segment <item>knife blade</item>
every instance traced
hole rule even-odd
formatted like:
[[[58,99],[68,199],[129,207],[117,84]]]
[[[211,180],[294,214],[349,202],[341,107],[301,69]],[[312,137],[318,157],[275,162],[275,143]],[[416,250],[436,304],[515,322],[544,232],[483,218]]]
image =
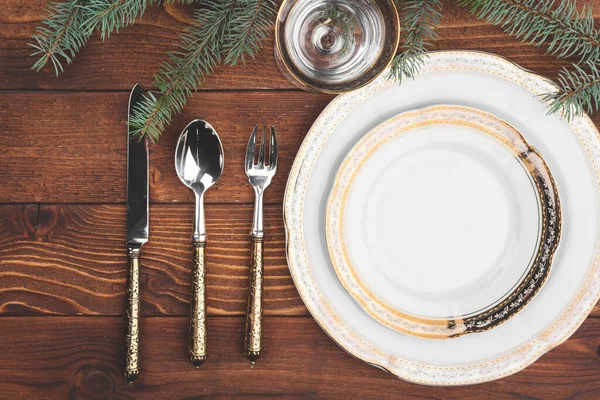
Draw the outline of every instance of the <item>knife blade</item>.
[[[139,374],[139,311],[140,307],[139,286],[140,252],[142,245],[148,241],[149,187],[148,178],[149,174],[148,151],[148,143],[146,139],[141,140],[132,136],[130,122],[135,108],[143,99],[143,88],[137,83],[130,93],[128,116],[128,127],[127,190],[127,235],[126,242],[128,258],[127,319],[126,347],[125,367],[124,374],[128,381],[132,382]]]

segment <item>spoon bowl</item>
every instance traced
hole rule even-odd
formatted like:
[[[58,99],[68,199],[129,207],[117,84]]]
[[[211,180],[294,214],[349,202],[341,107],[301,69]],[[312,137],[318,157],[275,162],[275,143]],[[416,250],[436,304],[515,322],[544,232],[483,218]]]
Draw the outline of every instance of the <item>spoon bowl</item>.
[[[193,120],[183,131],[178,140],[175,155],[175,165],[178,176],[182,183],[194,191],[196,200],[194,223],[194,230],[192,236],[192,241],[194,249],[194,259],[192,267],[192,289],[190,319],[190,332],[189,353],[190,359],[194,366],[199,367],[206,359],[206,342],[207,338],[206,329],[206,303],[204,250],[206,246],[206,239],[203,198],[204,192],[214,184],[222,174],[224,163],[224,158],[222,145],[217,133],[211,125],[202,120]]]
[[[175,165],[178,176],[182,183],[196,192],[203,192],[213,185],[219,178],[223,170],[224,164],[223,149],[219,136],[213,127],[205,121],[201,120],[194,120],[186,127],[180,136],[176,147],[175,160]]]

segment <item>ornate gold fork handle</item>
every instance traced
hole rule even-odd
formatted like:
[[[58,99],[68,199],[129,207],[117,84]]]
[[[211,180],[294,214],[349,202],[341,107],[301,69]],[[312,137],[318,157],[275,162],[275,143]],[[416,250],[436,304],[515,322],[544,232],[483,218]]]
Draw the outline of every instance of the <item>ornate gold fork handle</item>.
[[[263,237],[252,236],[252,248],[250,272],[249,283],[249,292],[246,322],[245,347],[245,356],[253,363],[260,357],[261,349],[262,317],[263,278]]]
[[[189,356],[191,361],[194,366],[198,367],[206,360],[207,354],[206,305],[205,278],[205,268],[204,257],[206,241],[194,241],[193,244],[195,253],[192,274],[192,292],[190,321]]]
[[[126,347],[126,354],[124,375],[130,383],[139,375],[139,311],[140,306],[139,291],[139,264],[140,248],[128,248],[128,285],[127,292],[128,298],[126,314],[127,318]]]
[[[263,219],[263,197],[265,189],[269,186],[277,168],[277,144],[274,127],[271,126],[270,134],[267,139],[267,126],[263,128],[259,145],[257,141],[258,125],[256,125],[253,130],[248,143],[245,162],[245,170],[251,185],[255,193],[255,202],[251,234],[252,240],[252,249],[249,284],[249,292],[246,325],[246,330],[244,351],[247,358],[253,363],[260,357],[262,349],[261,339],[262,329],[262,313],[263,279],[264,272],[263,257],[264,226]],[[258,159],[255,163],[255,153],[258,153]]]

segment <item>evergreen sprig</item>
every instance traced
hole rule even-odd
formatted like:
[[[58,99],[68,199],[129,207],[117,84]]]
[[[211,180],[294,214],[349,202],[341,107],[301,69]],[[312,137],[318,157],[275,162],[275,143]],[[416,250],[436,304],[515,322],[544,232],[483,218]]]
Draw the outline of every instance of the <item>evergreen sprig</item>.
[[[573,57],[578,59],[577,63],[572,64],[571,69],[563,68],[556,83],[557,91],[541,96],[551,104],[550,113],[562,110],[567,119],[580,115],[586,111],[590,113],[597,111],[600,104],[600,31],[596,28],[591,6],[578,9],[576,2],[571,0],[556,1],[552,0],[459,0],[462,6],[469,7],[472,13],[478,17],[499,26],[506,32],[513,36],[536,46],[546,45],[546,53],[561,58]]]
[[[87,34],[91,34],[97,27],[100,32],[101,37],[104,41],[113,31],[117,32],[122,28],[132,24],[137,20],[141,18],[147,7],[153,3],[161,2],[157,0],[114,0],[110,1],[104,0],[88,0],[85,6],[85,11],[86,19],[81,27]]]
[[[95,29],[99,29],[102,41],[109,37],[112,32],[118,32],[122,28],[131,25],[136,21],[141,19],[147,8],[154,5],[180,3],[181,4],[191,4],[200,0],[87,0],[85,7],[85,14],[87,18],[82,27],[87,33],[91,33]]]
[[[234,65],[239,61],[243,62],[245,56],[253,57],[255,52],[259,50],[274,21],[277,7],[273,0],[205,0],[205,7],[197,11],[194,16],[195,24],[187,29],[179,45],[179,49],[168,54],[169,61],[163,64],[159,72],[155,77],[155,83],[159,93],[149,93],[135,110],[130,122],[133,134],[139,137],[147,137],[152,141],[157,141],[165,127],[171,120],[174,114],[178,113],[192,94],[223,60],[225,64]]]
[[[573,69],[571,70],[565,68],[560,72],[556,85],[558,90],[541,96],[551,104],[550,112],[562,111],[567,119],[569,120],[576,116],[582,115],[584,111],[590,113],[597,111],[600,105],[600,69],[598,63],[593,61],[588,60],[578,64],[573,64]]]
[[[32,68],[39,72],[48,62],[52,62],[57,75],[63,71],[62,61],[70,64],[78,52],[86,43],[94,30],[98,29],[104,41],[110,34],[139,20],[148,6],[160,4],[180,3],[187,4],[192,3],[198,0],[69,0],[65,2],[52,2],[48,8],[49,16],[37,30],[33,38],[35,42],[29,44],[37,50],[32,55],[40,55]]]
[[[31,55],[39,57],[32,67],[34,70],[39,71],[49,62],[53,64],[56,74],[63,71],[62,61],[70,64],[78,52],[85,44],[91,35],[80,28],[85,20],[83,7],[88,0],[69,0],[65,2],[51,2],[48,8],[49,17],[43,21],[36,31],[33,37],[34,43],[28,44],[37,50]]]
[[[594,27],[594,19],[591,6],[579,10],[574,0],[562,0],[557,2],[553,0],[459,0],[460,5],[468,7],[475,16],[499,26],[510,35],[537,46],[547,43],[546,52],[560,58],[577,57],[582,61],[597,59],[600,55],[600,32]]]
[[[252,57],[255,53],[259,51],[263,42],[269,35],[277,13],[277,4],[270,0],[257,0],[252,1],[239,1],[235,7],[235,17],[231,22],[227,30],[227,34],[225,38],[224,48],[226,51],[224,62],[229,65],[236,65],[237,61],[245,62],[245,55]]]
[[[404,41],[401,52],[394,58],[391,65],[390,76],[400,82],[405,78],[411,78],[415,76],[423,65],[427,54],[427,48],[433,44],[430,42],[436,40],[438,36],[436,29],[440,22],[442,15],[441,13],[442,5],[440,0],[411,0],[402,2],[401,13],[401,24]]]
[[[57,74],[63,70],[63,62],[70,63],[95,30],[99,30],[103,39],[140,19],[149,5],[203,2],[206,6],[195,13],[193,25],[186,30],[176,51],[168,53],[169,61],[163,64],[154,81],[159,91],[147,95],[142,103],[134,112],[132,123],[134,134],[156,140],[175,113],[180,111],[187,99],[219,64],[234,65],[257,52],[268,35],[275,19],[277,6],[273,0],[67,0],[49,3],[49,16],[38,28],[30,45],[36,49],[33,55],[39,56],[32,68],[38,71],[51,61]],[[551,112],[562,110],[568,118],[587,112],[597,111],[600,106],[600,31],[595,26],[591,5],[578,9],[574,0],[458,0],[460,5],[470,9],[475,16],[495,24],[511,35],[536,46],[545,46],[546,52],[559,58],[577,58],[576,63],[560,72],[555,91],[542,96],[551,104]],[[401,80],[416,75],[423,64],[432,41],[437,39],[437,28],[441,19],[441,0],[407,0],[402,2],[401,15],[404,42],[399,53],[392,62],[391,77]]]

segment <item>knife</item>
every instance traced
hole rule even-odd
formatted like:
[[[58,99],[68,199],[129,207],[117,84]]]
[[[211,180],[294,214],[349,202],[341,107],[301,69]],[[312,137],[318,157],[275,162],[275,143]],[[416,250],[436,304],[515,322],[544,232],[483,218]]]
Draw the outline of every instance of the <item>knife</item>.
[[[131,129],[130,123],[134,109],[143,99],[143,88],[137,83],[131,91],[129,102],[128,129],[127,194],[127,238],[126,242],[128,259],[127,315],[126,353],[124,374],[128,381],[132,383],[139,373],[139,311],[140,307],[139,286],[140,251],[143,244],[148,241],[149,188],[148,179],[149,174],[148,155],[148,144],[146,139],[140,140],[130,135]]]

